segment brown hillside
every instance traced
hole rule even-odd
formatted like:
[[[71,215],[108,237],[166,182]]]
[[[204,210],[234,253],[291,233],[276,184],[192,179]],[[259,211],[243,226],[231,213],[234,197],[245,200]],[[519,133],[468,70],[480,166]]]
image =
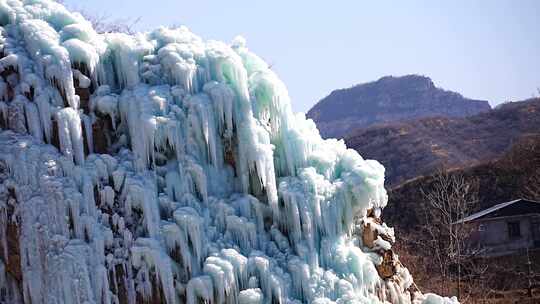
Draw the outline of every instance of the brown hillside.
[[[533,187],[540,191],[540,185],[532,185],[540,183],[540,134],[522,137],[502,158],[469,167],[452,170],[451,174],[461,174],[468,180],[477,180],[479,184],[479,202],[474,209],[479,210],[487,208],[499,203],[512,200],[521,197],[538,200],[538,196],[533,195],[527,190]],[[433,174],[416,178],[392,189],[389,194],[389,203],[384,213],[386,221],[400,229],[408,230],[413,229],[419,221],[421,210],[418,206],[423,200],[422,189],[429,190],[434,180]]]
[[[393,187],[407,180],[418,176],[430,174],[438,167],[456,168],[473,165],[500,157],[522,136],[540,134],[540,98],[525,101],[509,103],[489,112],[463,118],[448,118],[436,117],[376,126],[365,129],[356,129],[346,140],[347,145],[356,150],[365,158],[376,159],[386,167],[387,186]]]

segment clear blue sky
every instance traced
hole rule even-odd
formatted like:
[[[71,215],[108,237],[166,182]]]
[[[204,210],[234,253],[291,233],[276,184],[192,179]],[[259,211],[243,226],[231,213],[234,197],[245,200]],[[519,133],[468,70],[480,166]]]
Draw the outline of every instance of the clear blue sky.
[[[100,14],[107,14],[113,18],[142,18],[136,29],[147,30],[162,25],[185,25],[204,39],[216,39],[230,42],[238,33],[246,37],[248,47],[270,63],[288,88],[295,111],[307,111],[312,105],[335,89],[375,80],[386,75],[422,74],[431,77],[437,86],[462,93],[466,97],[488,100],[494,105],[506,100],[517,100],[531,97],[540,85],[540,0],[389,1],[316,1],[274,0],[270,1],[204,0],[155,0],[151,1],[133,0],[65,0],[68,6]]]

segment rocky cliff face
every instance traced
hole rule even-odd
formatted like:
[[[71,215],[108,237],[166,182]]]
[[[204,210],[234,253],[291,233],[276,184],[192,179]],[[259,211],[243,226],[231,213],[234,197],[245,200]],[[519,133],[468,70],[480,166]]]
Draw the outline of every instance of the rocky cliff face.
[[[312,118],[316,123],[323,137],[331,137],[344,138],[347,134],[355,129],[382,123],[400,121],[432,116],[453,117],[463,117],[491,110],[488,101],[467,99],[457,93],[435,87],[430,78],[416,75],[407,76],[399,77],[386,76],[374,82],[358,85],[351,88],[336,90],[316,104],[307,114],[308,118]]]

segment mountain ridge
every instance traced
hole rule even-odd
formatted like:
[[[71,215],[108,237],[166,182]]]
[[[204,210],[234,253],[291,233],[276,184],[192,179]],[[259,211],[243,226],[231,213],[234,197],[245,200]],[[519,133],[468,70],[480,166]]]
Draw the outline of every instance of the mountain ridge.
[[[491,108],[488,101],[465,98],[461,94],[436,87],[432,80],[428,77],[414,74],[396,77],[392,76],[386,76],[375,81],[356,85],[349,88],[334,90],[326,97],[322,99],[306,113],[307,117],[313,119],[317,125],[322,136],[344,138],[349,130],[389,122],[401,121],[433,116],[458,117],[468,116],[491,110]]]

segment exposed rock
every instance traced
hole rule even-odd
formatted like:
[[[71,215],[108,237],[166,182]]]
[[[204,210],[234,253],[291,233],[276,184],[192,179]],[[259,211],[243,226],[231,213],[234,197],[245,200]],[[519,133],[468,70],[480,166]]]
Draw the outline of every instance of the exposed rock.
[[[105,118],[97,118],[95,122],[92,126],[92,134],[94,146],[94,153],[106,153],[108,152],[107,148],[111,140],[107,138],[107,131],[109,127],[109,120]]]
[[[363,229],[362,238],[363,244],[369,248],[373,248],[374,246],[374,242],[377,238],[378,234],[377,230],[376,230],[372,228],[372,224],[368,222],[364,224]]]
[[[15,190],[13,189],[8,189],[7,193],[7,197],[2,197],[0,194],[0,199],[4,200],[2,203],[0,200],[0,205],[6,205],[5,214],[0,216],[1,219],[7,222],[4,227],[0,227],[0,233],[5,233],[7,249],[3,247],[3,242],[0,242],[0,256],[5,267],[6,272],[13,278],[18,286],[22,286],[22,279],[21,262],[19,242],[19,231],[16,219],[15,210],[18,203],[16,199]],[[5,171],[7,168],[3,165],[0,166],[0,171]],[[0,177],[0,183],[4,181]],[[3,255],[7,252],[7,256]],[[1,231],[3,228],[6,231]]]
[[[397,258],[393,252],[392,250],[388,250],[384,252],[383,256],[383,260],[381,264],[376,266],[376,268],[380,276],[385,279],[388,279],[392,277],[396,274],[396,270],[398,266]]]

